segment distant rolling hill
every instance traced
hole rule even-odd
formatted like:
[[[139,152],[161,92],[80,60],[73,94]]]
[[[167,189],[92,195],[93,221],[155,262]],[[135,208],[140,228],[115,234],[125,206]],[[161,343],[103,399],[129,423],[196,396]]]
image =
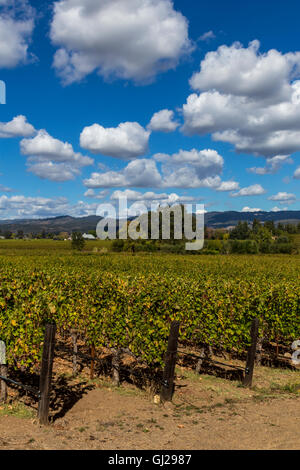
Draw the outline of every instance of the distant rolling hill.
[[[16,232],[21,229],[25,234],[32,233],[40,233],[44,230],[52,233],[67,232],[71,233],[73,231],[86,232],[96,229],[97,224],[101,218],[97,216],[91,216],[76,218],[69,216],[58,217],[42,219],[28,219],[0,220],[0,230],[3,232],[7,231]],[[205,223],[208,227],[217,228],[224,228],[236,225],[240,221],[252,222],[255,218],[260,220],[261,222],[272,221],[276,223],[289,223],[296,224],[300,223],[300,211],[261,212],[243,212],[227,211],[225,212],[209,212],[205,214]]]
[[[220,228],[237,225],[238,222],[241,221],[253,222],[254,219],[258,219],[262,222],[270,221],[274,221],[275,224],[281,223],[288,224],[286,223],[297,224],[300,222],[300,211],[290,211],[268,212],[258,211],[260,212],[243,212],[228,211],[224,212],[209,212],[205,214],[205,224],[210,227],[216,228]]]
[[[0,230],[3,232],[7,231],[16,232],[21,229],[25,234],[32,233],[40,233],[44,230],[49,233],[66,232],[70,232],[74,231],[85,232],[96,229],[97,224],[102,217],[92,216],[77,218],[69,216],[61,216],[59,217],[43,219],[0,220]]]

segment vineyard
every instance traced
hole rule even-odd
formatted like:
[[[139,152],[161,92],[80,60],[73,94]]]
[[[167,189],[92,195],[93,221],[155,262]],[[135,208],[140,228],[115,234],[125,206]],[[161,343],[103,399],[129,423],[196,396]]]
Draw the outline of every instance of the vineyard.
[[[106,348],[116,351],[126,349],[141,361],[151,367],[163,366],[171,321],[180,320],[180,343],[187,346],[209,345],[212,349],[241,353],[249,346],[251,321],[257,317],[260,321],[260,336],[271,342],[275,342],[289,346],[296,339],[300,339],[300,282],[299,257],[280,256],[180,257],[173,255],[141,255],[111,254],[99,255],[90,253],[76,254],[69,252],[54,253],[41,244],[37,251],[22,248],[2,249],[0,261],[0,339],[7,344],[7,357],[9,366],[34,371],[39,367],[46,322],[56,324],[58,333],[63,339],[75,331],[88,347],[92,347],[97,351]]]

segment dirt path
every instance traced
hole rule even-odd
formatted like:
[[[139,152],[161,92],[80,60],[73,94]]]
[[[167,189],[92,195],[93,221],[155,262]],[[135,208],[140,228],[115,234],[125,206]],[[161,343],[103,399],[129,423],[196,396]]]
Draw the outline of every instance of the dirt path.
[[[153,404],[146,395],[131,393],[130,389],[122,392],[106,388],[97,388],[87,393],[63,418],[57,420],[51,426],[42,428],[32,419],[13,416],[0,416],[0,449],[140,449],[166,450],[180,449],[300,449],[300,397],[297,396],[267,399],[256,402],[252,400],[243,402],[226,401],[213,403],[210,407],[188,404],[187,400],[177,397],[177,402],[165,406]]]

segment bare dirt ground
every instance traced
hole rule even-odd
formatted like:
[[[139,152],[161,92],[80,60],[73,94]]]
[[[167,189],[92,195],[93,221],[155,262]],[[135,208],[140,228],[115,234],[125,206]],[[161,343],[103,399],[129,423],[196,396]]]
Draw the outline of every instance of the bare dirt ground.
[[[254,385],[253,389],[244,389],[238,381],[231,381],[209,375],[198,375],[186,368],[177,368],[177,387],[172,404],[155,404],[149,391],[142,391],[134,386],[125,383],[119,388],[115,388],[108,379],[98,379],[92,382],[85,380],[85,388],[81,397],[64,413],[57,412],[51,425],[47,427],[40,427],[36,419],[36,412],[24,404],[14,400],[9,404],[0,407],[0,450],[28,449],[75,449],[136,450],[151,449],[155,450],[246,449],[300,449],[300,371],[259,367],[255,371]]]

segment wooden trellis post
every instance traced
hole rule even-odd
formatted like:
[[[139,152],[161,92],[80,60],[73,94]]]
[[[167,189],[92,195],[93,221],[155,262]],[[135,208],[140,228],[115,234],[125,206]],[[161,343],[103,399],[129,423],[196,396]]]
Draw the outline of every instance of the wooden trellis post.
[[[5,378],[7,378],[7,372],[6,353],[6,346],[4,342],[0,340],[0,375]],[[7,398],[7,384],[5,380],[0,380],[0,401],[2,402],[6,402]]]
[[[78,349],[77,339],[78,337],[77,332],[74,330],[71,331],[71,332],[73,347],[73,354],[72,358],[73,370],[73,375],[76,376],[78,372],[78,363],[77,365]]]
[[[121,352],[122,351],[113,349],[112,352],[113,353],[112,358],[113,379],[113,383],[118,387],[120,386],[120,366],[121,356]]]
[[[163,383],[161,389],[161,401],[163,402],[172,400],[174,389],[174,379],[176,362],[177,354],[178,342],[180,322],[174,321],[171,325],[169,338],[168,342],[168,346],[165,358],[165,366],[163,374]]]
[[[91,357],[90,374],[90,379],[93,380],[94,378],[95,361],[95,358],[96,352],[94,344],[92,347],[91,345]]]
[[[40,391],[39,408],[38,412],[40,424],[45,425],[49,424],[49,409],[51,386],[53,365],[54,353],[55,340],[56,326],[55,324],[47,324],[45,334],[40,377]]]
[[[243,385],[247,387],[251,387],[252,385],[254,367],[256,355],[257,346],[259,331],[259,319],[257,318],[252,321],[251,330],[251,345],[248,352],[245,372],[245,376],[243,381]]]

